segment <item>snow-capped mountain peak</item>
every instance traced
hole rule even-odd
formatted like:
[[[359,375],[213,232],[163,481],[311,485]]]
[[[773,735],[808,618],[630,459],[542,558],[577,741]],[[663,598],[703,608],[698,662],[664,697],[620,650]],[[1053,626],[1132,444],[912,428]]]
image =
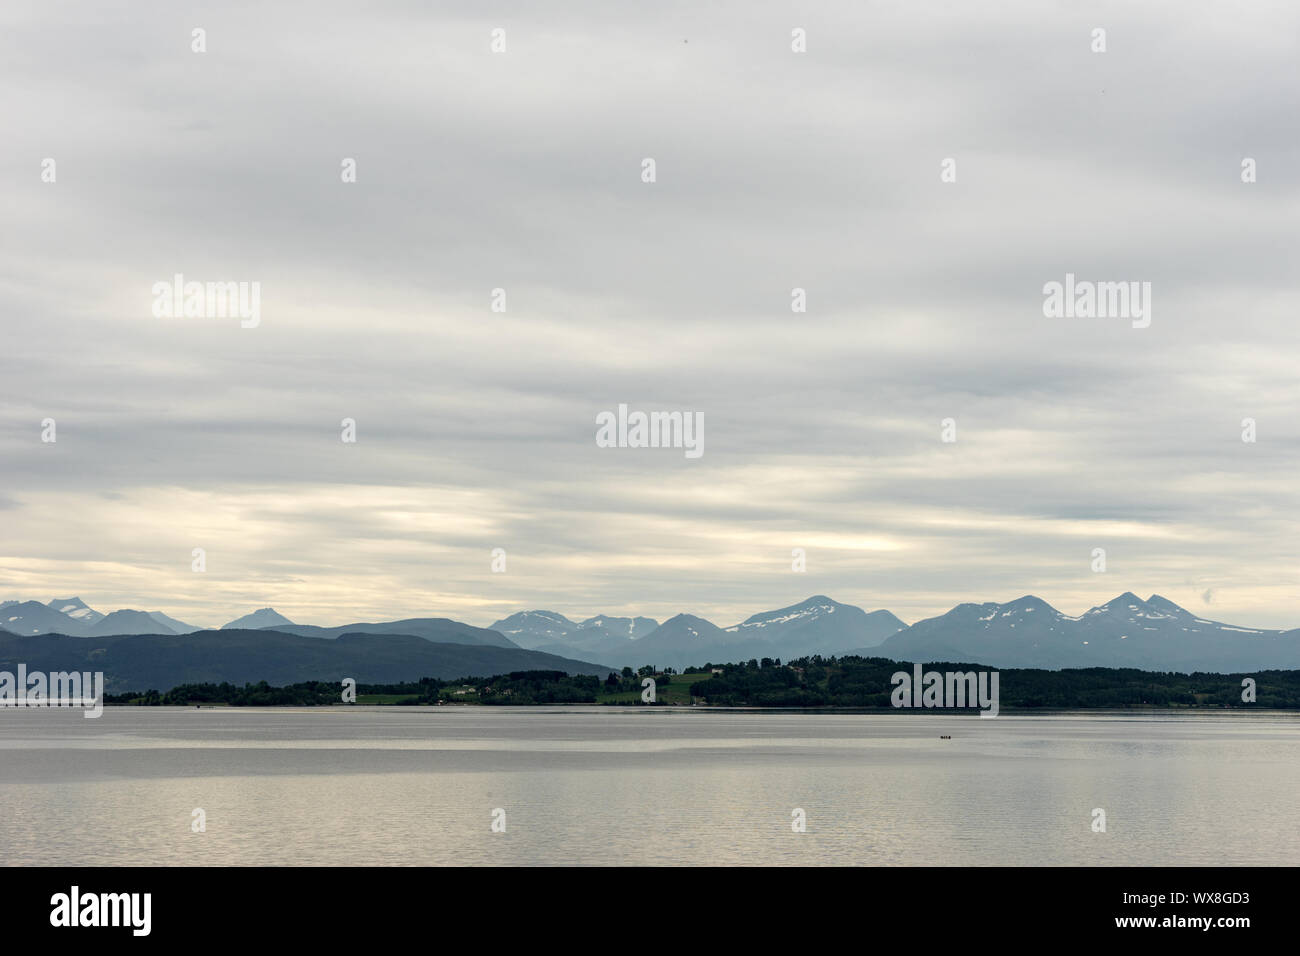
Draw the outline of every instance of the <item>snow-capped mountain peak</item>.
[[[105,615],[89,607],[78,596],[64,599],[54,599],[48,602],[46,606],[85,624],[93,624],[102,619]]]

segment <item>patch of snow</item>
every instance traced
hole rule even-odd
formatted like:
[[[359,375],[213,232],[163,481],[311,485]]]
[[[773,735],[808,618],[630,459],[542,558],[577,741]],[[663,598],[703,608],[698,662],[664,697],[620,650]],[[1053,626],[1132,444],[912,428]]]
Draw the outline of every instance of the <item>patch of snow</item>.
[[[780,617],[770,618],[756,622],[743,624],[743,626],[753,628],[788,622],[789,621],[817,615],[822,612],[831,613],[835,610],[833,606],[815,606]]]

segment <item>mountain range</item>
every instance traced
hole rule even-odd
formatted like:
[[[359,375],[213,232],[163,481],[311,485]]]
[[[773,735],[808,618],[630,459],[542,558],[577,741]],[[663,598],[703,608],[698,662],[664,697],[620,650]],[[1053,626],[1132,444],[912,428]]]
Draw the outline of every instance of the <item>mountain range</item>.
[[[1300,629],[1281,631],[1238,627],[1197,617],[1166,598],[1154,594],[1144,601],[1129,591],[1076,617],[1064,614],[1033,595],[1006,603],[961,604],[943,615],[919,622],[887,639],[871,652],[877,656],[918,661],[974,661],[991,666],[1054,669],[1085,667],[1122,667],[1161,671],[1241,672],[1256,669],[1300,669]]]
[[[658,622],[648,617],[612,617],[601,614],[577,623],[556,612],[538,610],[519,612],[492,624],[491,629],[505,636],[519,646],[568,656],[590,654],[602,659],[618,660],[632,641],[642,638],[658,628]]]
[[[7,601],[0,605],[0,630],[27,638],[56,634],[99,639],[122,635],[189,636],[194,653],[245,653],[247,644],[217,644],[205,638],[222,632],[261,633],[270,641],[292,636],[334,644],[352,636],[403,637],[402,647],[420,647],[410,667],[429,666],[428,650],[405,639],[415,639],[444,648],[455,645],[509,649],[523,655],[512,659],[516,669],[551,668],[555,659],[597,670],[626,666],[685,667],[753,659],[856,654],[922,662],[952,661],[1012,668],[1129,667],[1149,670],[1239,672],[1252,669],[1300,669],[1300,630],[1279,631],[1239,627],[1201,618],[1156,594],[1145,600],[1127,592],[1078,616],[1066,615],[1035,596],[1026,596],[1006,603],[960,604],[944,614],[908,625],[887,610],[866,611],[819,594],[791,606],[756,614],[725,628],[693,614],[678,614],[661,623],[647,617],[595,616],[576,622],[560,613],[543,610],[520,611],[483,628],[443,618],[417,618],[327,626],[296,624],[269,607],[230,621],[221,631],[196,629],[160,612],[120,610],[103,615],[75,597],[47,602]],[[315,645],[293,643],[286,654],[310,649],[303,666],[315,666],[317,653],[334,654]],[[410,671],[409,677],[437,676]]]
[[[620,664],[680,667],[762,657],[789,659],[817,652],[827,656],[876,645],[906,625],[889,611],[870,612],[818,595],[792,606],[756,614],[737,625],[723,628],[694,615],[680,614],[660,624],[650,618],[598,615],[577,623],[553,611],[523,611],[498,621],[491,626],[521,646],[569,656],[585,656]]]
[[[960,604],[944,614],[907,625],[885,610],[869,613],[818,595],[791,607],[759,614],[725,630],[699,617],[679,614],[628,647],[632,663],[680,667],[766,657],[788,659],[815,654],[841,656],[848,653],[913,662],[969,662],[993,667],[1058,669],[1088,667],[1134,668],[1155,671],[1240,672],[1255,669],[1300,669],[1300,629],[1282,631],[1241,627],[1201,618],[1158,594],[1144,600],[1128,591],[1078,616],[1066,615],[1032,594],[1006,603]]]
[[[14,634],[33,635],[56,633],[86,637],[144,633],[176,634],[200,630],[161,613],[127,609],[119,610],[104,614],[89,607],[78,597],[55,599],[45,604],[35,601],[0,601],[0,628]]]

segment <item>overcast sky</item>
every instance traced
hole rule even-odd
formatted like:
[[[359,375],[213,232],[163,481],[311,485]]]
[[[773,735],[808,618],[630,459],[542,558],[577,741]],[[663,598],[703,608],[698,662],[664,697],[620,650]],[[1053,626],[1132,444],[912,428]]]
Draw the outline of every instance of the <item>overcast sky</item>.
[[[442,615],[483,625],[516,610],[706,617],[721,625],[819,593],[915,621],[960,603],[1037,595],[1072,615],[1126,590],[1163,594],[1203,616],[1251,626],[1300,627],[1300,293],[1300,7],[1293,3],[928,3],[588,3],[483,3],[5,3],[0,10],[0,322],[0,599],[82,598],[101,611],[134,606],[210,626],[267,604],[306,624]],[[703,413],[705,451],[596,447],[596,414],[618,407]],[[1043,285],[1065,277],[1152,283],[1151,320],[1043,317]],[[188,280],[260,282],[262,319],[155,317],[151,287],[179,272]],[[807,313],[791,312],[793,287],[807,289]],[[340,441],[342,418],[357,420],[356,444]],[[506,549],[507,572],[491,572],[491,549]],[[490,310],[492,289],[506,289],[507,313]],[[807,53],[792,52],[792,29],[806,29]],[[942,419],[956,419],[957,441],[941,442]],[[1258,182],[1242,183],[1243,158],[1255,159]],[[206,573],[190,570],[194,547],[206,549]],[[792,548],[806,549],[807,572],[792,571]],[[356,159],[357,182],[340,181],[345,157]],[[56,419],[57,442],[41,442],[44,418]],[[193,29],[206,29],[206,53],[191,51]],[[957,182],[940,182],[946,157],[956,160]],[[1245,417],[1256,419],[1257,442],[1241,441]],[[505,30],[506,52],[491,52],[492,29]],[[1106,549],[1106,573],[1093,572],[1093,548]],[[56,160],[56,182],[42,182],[43,159]]]

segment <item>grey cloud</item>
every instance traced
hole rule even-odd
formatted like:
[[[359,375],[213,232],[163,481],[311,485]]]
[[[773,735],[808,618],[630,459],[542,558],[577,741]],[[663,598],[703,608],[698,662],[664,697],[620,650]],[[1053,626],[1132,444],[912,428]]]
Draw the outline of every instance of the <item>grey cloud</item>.
[[[1124,590],[1210,592],[1221,614],[1259,625],[1300,625],[1285,543],[1296,538],[1294,267],[1297,252],[1296,9],[1280,3],[1190,17],[1176,4],[1049,9],[1030,2],[980,11],[831,4],[793,13],[785,3],[632,6],[577,2],[543,12],[511,4],[391,4],[374,11],[334,2],[291,11],[244,3],[194,11],[147,3],[69,27],[44,7],[13,14],[0,44],[0,78],[14,90],[0,180],[6,214],[0,292],[6,347],[0,374],[4,585],[71,593],[99,588],[113,606],[141,605],[140,582],[157,581],[156,605],[226,620],[243,604],[299,602],[295,620],[373,606],[386,592],[409,613],[434,610],[482,623],[525,604],[578,613],[694,611],[723,621],[820,592],[916,617],[959,601],[1038,593],[1067,604]],[[594,447],[594,414],[618,405],[703,410],[708,424],[704,459]],[[1045,320],[1041,286],[1064,275],[1153,282],[1156,316],[1146,331],[1116,320]],[[152,318],[149,287],[178,271],[193,279],[261,281],[264,324]],[[220,567],[240,569],[205,593],[190,587],[187,538],[224,529]],[[1131,526],[1104,581],[1086,571],[1089,540]],[[456,515],[443,526],[390,518],[382,502],[409,493],[401,506]],[[63,502],[102,538],[35,524]],[[788,572],[790,547],[825,534],[806,578]],[[486,549],[507,546],[516,573],[484,578]],[[509,53],[487,53],[488,28],[507,27]],[[1091,26],[1109,29],[1109,53],[1088,53]],[[189,29],[208,28],[209,53],[189,53]],[[939,444],[939,419],[958,419],[958,444]],[[809,53],[788,52],[794,25],[809,29]],[[809,313],[790,314],[791,287],[808,289]],[[40,184],[38,161],[58,159],[58,184]],[[343,416],[359,421],[356,447],[338,441]],[[1239,183],[1244,155],[1259,160],[1260,182]],[[342,157],[358,159],[358,184],[338,182]],[[939,184],[938,162],[955,156],[959,182]],[[58,445],[39,442],[39,421],[58,419]],[[641,157],[659,161],[658,183],[638,181]],[[496,286],[509,294],[506,316],[486,308]],[[1260,422],[1256,445],[1238,440],[1246,416]],[[898,550],[853,550],[877,534]]]

